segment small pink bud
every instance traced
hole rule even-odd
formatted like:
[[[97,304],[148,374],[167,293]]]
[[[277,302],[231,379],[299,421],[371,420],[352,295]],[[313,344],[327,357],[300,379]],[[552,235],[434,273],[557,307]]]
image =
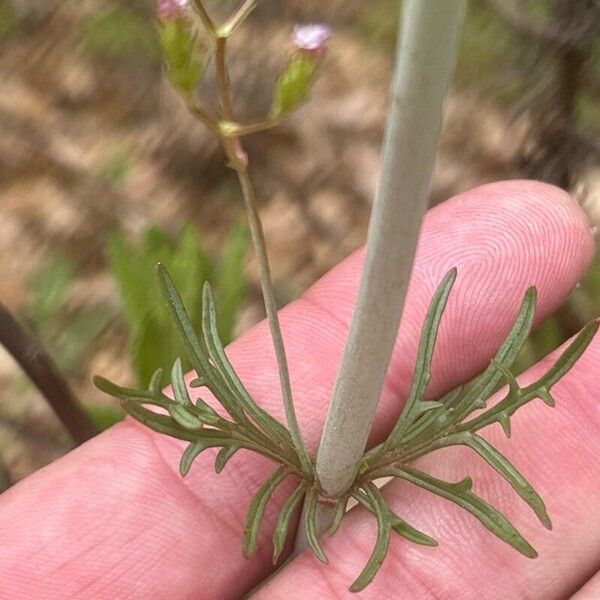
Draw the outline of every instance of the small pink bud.
[[[313,52],[318,52],[324,50],[326,44],[331,37],[331,29],[325,25],[314,23],[316,24],[296,25],[293,32],[293,42],[298,49]]]
[[[175,20],[183,18],[185,9],[189,6],[191,0],[158,0],[157,8],[160,18],[167,20]]]

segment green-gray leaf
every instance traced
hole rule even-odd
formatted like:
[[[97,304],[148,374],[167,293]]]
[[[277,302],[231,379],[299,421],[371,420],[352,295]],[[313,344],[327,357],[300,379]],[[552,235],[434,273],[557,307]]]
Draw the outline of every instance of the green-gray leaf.
[[[316,525],[317,493],[314,488],[310,488],[306,493],[306,497],[304,511],[304,525],[307,541],[310,548],[318,559],[325,564],[329,563],[327,557],[320,543],[317,532]]]
[[[137,400],[143,403],[164,405],[163,400],[158,400],[153,393],[146,390],[139,390],[123,387],[116,384],[103,377],[97,375],[93,377],[93,382],[96,387],[102,391],[116,398],[124,400]]]
[[[191,362],[199,376],[209,376],[212,370],[209,362],[203,351],[202,346],[198,337],[195,332],[182,300],[168,272],[160,262],[157,266],[157,272],[160,286],[181,338]]]
[[[421,545],[432,547],[438,546],[438,541],[412,526],[404,520],[394,513],[391,513],[391,526],[394,531],[406,539],[414,543]]]
[[[174,420],[183,428],[193,431],[198,431],[202,429],[203,425],[202,421],[197,416],[193,414],[183,405],[172,403],[168,408],[169,413]]]
[[[239,449],[239,445],[224,446],[219,452],[215,460],[215,470],[217,474],[221,473],[230,459]]]
[[[372,581],[384,560],[388,550],[391,525],[389,518],[389,511],[378,489],[372,482],[368,482],[364,487],[366,494],[369,499],[372,510],[376,517],[378,529],[377,538],[373,551],[361,573],[353,583],[350,588],[350,592],[358,592],[362,590]]]
[[[388,508],[388,518],[394,531],[406,539],[417,544],[427,546],[437,546],[438,542],[433,538],[425,534],[412,526],[402,519]],[[366,509],[375,514],[371,499],[363,492],[360,490],[353,495]]]
[[[287,468],[282,466],[272,473],[265,482],[259,489],[252,500],[247,513],[244,534],[243,552],[246,556],[250,556],[256,551],[257,539],[260,527],[269,498],[275,489],[290,472]]]
[[[189,395],[184,379],[181,360],[178,357],[174,362],[171,374],[171,382],[175,401],[184,406],[190,405],[191,401]]]
[[[545,505],[542,499],[531,485],[512,464],[509,460],[484,439],[474,434],[467,433],[459,436],[460,443],[469,447],[477,453],[509,483],[518,494],[532,509],[542,524],[548,529],[552,529],[551,522],[546,511]]]
[[[159,395],[162,391],[162,387],[163,376],[164,372],[162,368],[157,368],[152,375],[148,386],[148,390],[155,395]]]
[[[335,507],[334,517],[327,533],[331,536],[335,535],[339,529],[340,526],[347,509],[348,497],[343,498],[339,499]]]
[[[273,535],[273,564],[276,564],[280,556],[284,546],[288,531],[291,518],[305,493],[306,483],[301,483],[294,491],[287,500],[280,511],[275,527]]]
[[[201,441],[196,441],[188,446],[185,451],[184,451],[180,460],[179,470],[182,477],[185,477],[189,471],[194,460],[202,451],[206,449],[206,445]]]
[[[536,299],[536,287],[530,287],[526,292],[525,296],[516,319],[508,335],[489,366],[476,378],[470,384],[455,413],[457,422],[461,420],[475,408],[482,408],[487,400],[501,382],[503,375],[498,369],[498,365],[505,367],[510,367],[523,347],[531,330],[535,313]]]
[[[204,423],[211,425],[215,425],[219,424],[222,420],[216,411],[202,399],[198,398],[195,403],[194,407],[200,418]]]
[[[565,375],[570,370],[586,349],[592,340],[600,325],[598,321],[594,321],[589,323],[577,334],[575,338],[556,361],[540,379],[529,386],[523,391],[527,392],[532,389],[542,389],[542,393],[549,392],[553,385]]]
[[[265,433],[271,433],[276,440],[285,441],[289,440],[289,434],[286,428],[266,411],[256,404],[235,372],[225,352],[218,333],[216,311],[213,294],[210,285],[206,282],[203,289],[203,302],[202,311],[203,333],[204,339],[210,358],[230,391],[235,396]]]
[[[457,504],[475,516],[484,526],[498,537],[529,558],[537,557],[537,552],[508,520],[502,514],[470,491],[471,483],[468,478],[458,483],[450,483],[438,479],[412,468],[393,469],[393,474],[446,499]]]
[[[124,410],[133,417],[140,422],[156,432],[168,435],[175,438],[189,441],[193,441],[197,440],[197,433],[183,429],[176,424],[170,416],[156,413],[148,410],[135,401],[127,400],[123,400],[121,404]]]
[[[416,417],[425,410],[437,408],[439,403],[428,403],[424,405],[424,410],[418,410],[431,375],[431,363],[440,323],[450,293],[456,278],[457,271],[454,267],[446,275],[434,294],[423,324],[416,361],[414,375],[409,396],[397,422],[384,445],[384,450],[398,443],[414,421]]]

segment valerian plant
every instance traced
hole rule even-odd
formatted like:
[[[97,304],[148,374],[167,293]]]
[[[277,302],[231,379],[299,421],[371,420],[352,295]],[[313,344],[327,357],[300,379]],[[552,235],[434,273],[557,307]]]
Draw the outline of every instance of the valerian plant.
[[[477,377],[435,401],[426,397],[438,329],[457,274],[454,268],[446,275],[434,295],[423,324],[411,388],[403,409],[385,441],[363,453],[350,486],[333,497],[320,485],[314,458],[308,454],[295,414],[286,358],[271,284],[267,256],[245,152],[241,140],[244,135],[271,128],[307,99],[331,32],[321,24],[295,28],[295,49],[276,85],[271,112],[261,121],[246,124],[237,120],[232,109],[226,57],[226,44],[254,7],[254,0],[247,0],[224,25],[216,24],[201,1],[161,0],[159,29],[169,78],[193,114],[220,139],[230,166],[237,172],[259,265],[266,311],[277,358],[286,425],[263,409],[251,396],[228,359],[217,329],[217,310],[209,283],[203,288],[201,329],[197,333],[169,274],[162,264],[157,267],[159,285],[195,375],[187,387],[180,358],[174,362],[170,375],[172,397],[164,392],[164,371],[157,369],[147,389],[126,389],[98,376],[94,381],[100,389],[120,399],[128,414],[153,430],[189,443],[180,460],[180,473],[185,476],[200,453],[209,448],[218,448],[214,468],[219,474],[236,451],[249,450],[272,460],[276,467],[256,493],[249,506],[244,529],[243,550],[248,557],[256,551],[259,530],[272,492],[287,478],[295,478],[295,488],[281,508],[273,533],[273,564],[278,563],[298,508],[304,503],[301,523],[308,546],[322,563],[328,560],[319,539],[318,506],[324,504],[334,509],[329,535],[337,533],[352,498],[374,516],[378,529],[377,540],[369,560],[350,588],[354,593],[366,588],[385,559],[392,531],[414,543],[434,547],[438,541],[404,521],[387,504],[376,482],[385,477],[401,479],[457,504],[480,521],[489,531],[527,557],[536,557],[536,551],[504,515],[473,492],[471,478],[456,482],[443,481],[412,466],[416,459],[442,448],[464,445],[476,453],[513,487],[547,529],[552,525],[541,497],[511,462],[478,433],[487,426],[497,422],[510,438],[512,416],[520,407],[537,399],[553,407],[552,389],[581,356],[597,330],[597,322],[586,326],[542,377],[522,388],[510,370],[533,325],[536,296],[535,288],[528,289],[513,326],[490,365]],[[199,103],[196,93],[210,55],[214,55],[220,106],[215,112]],[[206,390],[222,407],[216,410],[194,390]],[[489,405],[490,396],[504,388],[501,400]],[[209,38],[210,48],[199,40]]]

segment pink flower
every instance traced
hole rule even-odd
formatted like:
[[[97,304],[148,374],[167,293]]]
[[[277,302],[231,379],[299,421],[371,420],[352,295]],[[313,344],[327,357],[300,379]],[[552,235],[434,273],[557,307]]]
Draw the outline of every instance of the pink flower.
[[[293,32],[293,41],[296,47],[301,50],[312,51],[320,51],[324,49],[328,40],[330,39],[332,34],[330,28],[323,24],[316,24],[296,25]]]
[[[189,6],[191,0],[158,0],[157,8],[159,16],[163,19],[172,20],[183,18],[185,9]]]

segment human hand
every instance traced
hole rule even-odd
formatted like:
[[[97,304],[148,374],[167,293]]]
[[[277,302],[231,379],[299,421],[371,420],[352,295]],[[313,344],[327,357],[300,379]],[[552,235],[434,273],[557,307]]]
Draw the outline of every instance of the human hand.
[[[18,484],[0,497],[0,598],[9,600],[135,598],[218,599],[239,598],[272,572],[270,534],[277,512],[290,488],[282,485],[270,503],[255,557],[246,560],[240,552],[245,511],[251,496],[274,466],[262,457],[239,452],[217,478],[210,456],[201,455],[185,480],[177,475],[182,444],[154,433],[128,419]],[[388,557],[372,584],[358,595],[346,591],[370,553],[377,525],[359,509],[354,510],[335,537],[323,540],[331,565],[322,565],[308,552],[297,558],[253,595],[255,599],[370,598],[525,599],[564,599],[584,585],[600,566],[600,416],[595,390],[600,382],[600,342],[595,340],[570,373],[553,388],[558,405],[552,411],[539,402],[523,407],[515,417],[511,441],[495,426],[483,434],[512,460],[543,496],[555,527],[552,533],[543,530],[504,481],[467,450],[450,449],[425,458],[428,471],[452,481],[471,474],[477,491],[505,513],[540,553],[536,560],[524,558],[455,506],[396,481],[384,493],[397,513],[441,543],[438,548],[424,548],[392,536]],[[593,243],[587,222],[577,205],[558,189],[534,182],[509,182],[476,188],[432,210],[425,221],[404,314],[372,437],[374,441],[383,437],[397,415],[411,379],[420,327],[433,291],[450,266],[458,266],[458,277],[441,325],[429,391],[433,398],[484,369],[508,330],[528,285],[538,286],[537,323],[554,310],[582,276],[592,256]],[[304,433],[314,452],[332,389],[355,298],[362,256],[358,251],[280,313],[297,408]],[[254,398],[281,419],[276,367],[268,331],[264,322],[229,347],[232,362]],[[537,366],[524,379],[534,378]]]

